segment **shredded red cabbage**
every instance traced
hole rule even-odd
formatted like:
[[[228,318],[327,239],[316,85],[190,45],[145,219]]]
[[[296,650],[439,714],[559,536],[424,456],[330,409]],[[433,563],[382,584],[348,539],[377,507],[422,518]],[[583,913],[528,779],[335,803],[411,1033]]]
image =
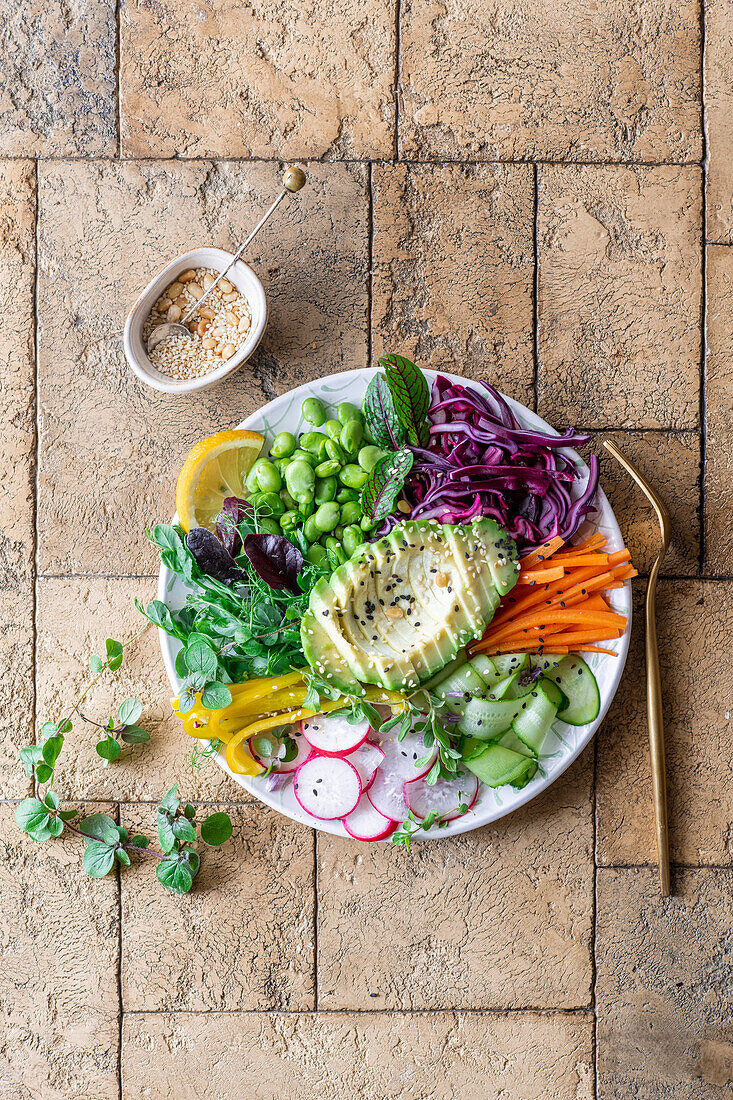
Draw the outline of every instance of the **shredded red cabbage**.
[[[581,474],[574,462],[559,453],[561,448],[585,445],[590,437],[569,430],[559,436],[521,427],[504,399],[494,387],[482,381],[486,394],[438,376],[433,386],[429,411],[430,439],[426,448],[412,447],[415,461],[404,495],[413,508],[409,518],[468,524],[477,515],[495,518],[517,542],[521,554],[554,537],[570,540],[587,514],[594,511],[598,483],[598,459],[592,454],[588,461],[588,479],[577,497],[572,494]],[[399,517],[389,517],[382,528],[390,529]]]

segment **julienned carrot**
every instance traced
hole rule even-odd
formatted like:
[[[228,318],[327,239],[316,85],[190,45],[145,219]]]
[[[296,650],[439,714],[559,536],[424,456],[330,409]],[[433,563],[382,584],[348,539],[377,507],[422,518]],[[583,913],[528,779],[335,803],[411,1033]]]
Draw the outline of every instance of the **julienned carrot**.
[[[609,572],[593,577],[593,571],[579,571],[577,578],[569,575],[565,586],[547,589],[543,586],[512,605],[508,605],[498,612],[488,627],[488,632],[492,632],[496,626],[512,621],[532,608],[544,605],[548,607],[562,604],[567,605],[577,597],[581,599],[592,592],[604,588],[614,580],[613,575]]]
[[[543,584],[563,579],[564,575],[564,569],[562,565],[558,565],[551,568],[520,571],[517,583],[520,585],[534,585],[538,583]]]
[[[489,657],[507,653],[538,652],[544,655],[567,655],[570,651],[567,646],[561,646],[549,645],[545,646],[529,645],[522,646],[501,644],[503,645],[482,651]],[[619,656],[615,650],[588,644],[580,644],[573,647],[572,651],[577,653],[590,652],[603,653],[614,656]]]
[[[483,640],[497,641],[514,636],[531,627],[540,627],[564,623],[581,626],[609,628],[613,631],[625,628],[627,621],[624,616],[614,613],[586,611],[581,607],[577,606],[569,609],[560,609],[556,608],[543,610],[539,613],[528,614],[490,634]]]
[[[609,555],[597,552],[587,552],[581,554],[558,557],[547,563],[547,567],[556,567],[558,564],[567,569],[574,567],[585,568],[596,567],[607,568]]]
[[[564,545],[564,540],[558,536],[537,547],[521,560],[521,566],[525,569],[531,569],[551,556]]]
[[[621,550],[607,555],[609,568],[630,561],[631,556],[630,551],[625,548]]]

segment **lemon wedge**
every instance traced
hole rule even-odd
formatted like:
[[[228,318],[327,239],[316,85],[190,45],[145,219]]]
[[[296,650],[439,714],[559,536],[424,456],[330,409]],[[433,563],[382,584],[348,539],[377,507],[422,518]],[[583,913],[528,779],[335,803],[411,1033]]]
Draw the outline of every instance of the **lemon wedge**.
[[[195,527],[215,528],[215,520],[226,497],[235,496],[242,498],[246,496],[245,479],[260,453],[264,440],[260,433],[247,430],[232,430],[220,432],[197,443],[188,454],[178,477],[176,492],[176,506],[180,525],[187,532]]]

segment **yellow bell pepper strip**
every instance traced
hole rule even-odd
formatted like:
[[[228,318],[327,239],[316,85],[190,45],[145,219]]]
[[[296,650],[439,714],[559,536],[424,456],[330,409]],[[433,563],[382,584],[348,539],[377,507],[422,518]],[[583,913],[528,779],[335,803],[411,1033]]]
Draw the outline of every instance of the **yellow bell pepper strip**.
[[[339,709],[343,705],[342,701],[327,700],[322,703],[322,711],[316,712],[302,708],[283,713],[266,718],[248,725],[232,736],[227,745],[226,754],[226,762],[233,771],[242,772],[239,762],[240,753],[246,753],[246,757],[250,755],[242,743],[252,737],[280,725],[292,724],[313,716],[317,713],[325,713],[331,710]]]

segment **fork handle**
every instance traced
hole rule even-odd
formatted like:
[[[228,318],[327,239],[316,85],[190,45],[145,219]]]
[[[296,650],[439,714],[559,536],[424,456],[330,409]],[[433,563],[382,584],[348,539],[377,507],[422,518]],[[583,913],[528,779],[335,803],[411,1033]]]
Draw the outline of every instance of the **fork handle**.
[[[655,612],[656,598],[656,582],[660,564],[657,560],[651,572],[648,585],[645,609],[647,700],[653,798],[655,809],[656,836],[661,892],[663,897],[670,896],[670,872],[664,734],[661,684]]]

